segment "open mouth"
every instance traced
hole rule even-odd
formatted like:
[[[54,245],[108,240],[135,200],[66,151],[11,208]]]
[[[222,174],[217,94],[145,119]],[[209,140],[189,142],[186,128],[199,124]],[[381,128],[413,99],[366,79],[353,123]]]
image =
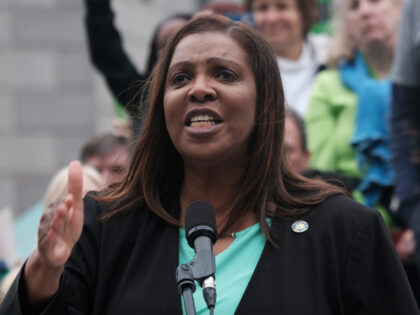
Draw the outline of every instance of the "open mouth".
[[[199,116],[195,116],[190,119],[189,124],[190,127],[208,127],[221,122],[214,117],[209,115],[197,115]]]
[[[212,112],[206,111],[208,112],[202,113],[204,112],[197,112],[189,114],[185,122],[185,125],[189,127],[198,128],[208,127],[221,123],[222,121],[218,115]]]

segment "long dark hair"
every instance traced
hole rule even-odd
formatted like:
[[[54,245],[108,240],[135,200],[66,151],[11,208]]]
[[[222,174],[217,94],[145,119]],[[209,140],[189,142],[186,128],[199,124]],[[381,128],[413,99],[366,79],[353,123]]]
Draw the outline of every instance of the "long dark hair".
[[[255,126],[249,141],[249,156],[245,173],[241,181],[242,185],[229,211],[229,217],[221,233],[227,230],[250,209],[254,211],[268,240],[274,242],[266,218],[275,216],[279,217],[290,216],[308,211],[312,206],[321,202],[329,196],[340,193],[340,189],[325,183],[305,178],[291,170],[285,160],[283,149],[283,140],[285,113],[284,96],[281,81],[275,56],[269,44],[254,30],[244,23],[236,22],[220,15],[212,15],[197,18],[190,21],[176,34],[168,44],[152,74],[149,98],[150,110],[138,142],[126,177],[114,188],[104,192],[99,198],[102,202],[113,202],[114,210],[105,217],[109,217],[135,206],[144,205],[154,213],[171,224],[179,225],[179,221],[164,209],[162,202],[163,198],[172,191],[178,191],[183,181],[184,169],[182,157],[175,149],[168,135],[164,116],[163,101],[167,73],[175,48],[182,39],[191,34],[211,32],[221,32],[229,36],[243,48],[247,55],[255,78],[257,94]]]

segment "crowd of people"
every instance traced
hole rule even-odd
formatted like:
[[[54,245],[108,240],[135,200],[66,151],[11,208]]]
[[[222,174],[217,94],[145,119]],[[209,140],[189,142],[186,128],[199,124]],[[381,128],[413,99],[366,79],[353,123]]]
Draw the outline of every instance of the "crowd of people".
[[[85,26],[92,65],[103,75],[117,106],[128,113],[127,125],[117,128],[115,134],[97,135],[81,149],[80,162],[75,161],[57,173],[47,190],[33,251],[4,278],[0,298],[8,292],[0,306],[0,314],[185,314],[174,276],[177,265],[193,258],[194,250],[189,247],[183,227],[186,208],[194,200],[205,200],[214,207],[218,236],[213,248],[216,258],[217,299],[215,312],[219,314],[402,314],[419,314],[420,296],[420,105],[420,2],[415,0],[334,0],[329,33],[314,33],[314,26],[320,18],[320,3],[315,0],[244,0],[243,4],[217,3],[206,6],[200,12],[171,15],[158,24],[152,37],[146,69],[139,71],[123,49],[122,36],[115,27],[111,1],[84,0],[86,12]],[[208,313],[207,306],[198,287],[194,295],[197,314]]]

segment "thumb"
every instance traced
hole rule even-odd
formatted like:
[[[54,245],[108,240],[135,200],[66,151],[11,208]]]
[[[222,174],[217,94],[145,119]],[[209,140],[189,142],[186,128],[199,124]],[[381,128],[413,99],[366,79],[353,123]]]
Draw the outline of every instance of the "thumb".
[[[82,194],[83,180],[82,167],[79,161],[73,161],[69,164],[68,171],[68,193],[73,195],[73,199],[76,204],[81,203],[82,198],[83,198]]]

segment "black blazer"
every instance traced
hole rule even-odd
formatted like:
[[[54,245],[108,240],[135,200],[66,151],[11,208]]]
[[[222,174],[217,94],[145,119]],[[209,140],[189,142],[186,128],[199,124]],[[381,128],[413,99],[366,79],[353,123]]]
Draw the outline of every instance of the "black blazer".
[[[335,196],[315,207],[303,219],[309,223],[309,230],[299,234],[292,231],[291,226],[294,220],[273,220],[272,225],[277,234],[277,249],[267,242],[260,259],[235,314],[328,315],[354,314],[387,315],[414,315],[419,313],[400,262],[387,231],[377,211],[363,206],[343,196]],[[142,209],[130,209],[126,214],[102,223],[98,222],[98,216],[107,209],[88,196],[85,200],[85,225],[81,239],[74,249],[64,271],[59,290],[41,314],[182,314],[180,297],[177,292],[175,273],[178,262],[178,228],[169,225],[149,211]],[[25,313],[24,291],[18,277],[0,309],[0,314],[20,314]],[[170,211],[180,211],[177,200]]]

